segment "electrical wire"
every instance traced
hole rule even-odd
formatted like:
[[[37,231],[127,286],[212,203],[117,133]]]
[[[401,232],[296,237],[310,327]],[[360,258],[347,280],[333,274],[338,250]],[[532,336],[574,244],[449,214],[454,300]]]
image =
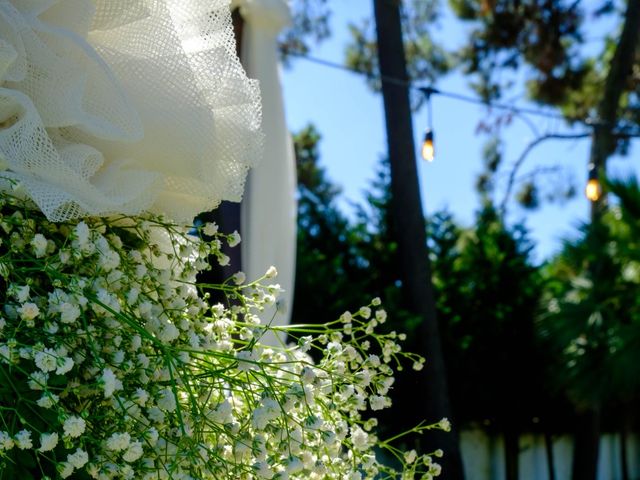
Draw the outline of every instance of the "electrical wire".
[[[283,45],[280,47],[282,54],[303,59],[309,62],[335,69],[344,71],[366,77],[371,80],[375,80],[385,83],[403,87],[420,92],[428,96],[433,95],[437,95],[472,104],[480,105],[495,109],[510,111],[517,114],[524,114],[560,120],[578,122],[592,127],[596,125],[595,121],[568,117],[557,113],[536,109],[524,107],[518,107],[498,102],[487,101],[470,96],[454,92],[438,89],[431,86],[421,86],[409,81],[398,78],[381,75],[374,75],[367,71],[359,69],[335,62],[312,56],[306,53],[292,50]]]

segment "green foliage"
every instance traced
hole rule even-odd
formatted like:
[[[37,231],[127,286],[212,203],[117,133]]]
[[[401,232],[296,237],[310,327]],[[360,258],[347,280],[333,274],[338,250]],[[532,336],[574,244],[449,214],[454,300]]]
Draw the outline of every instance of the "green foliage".
[[[612,128],[625,134],[607,137],[606,153],[627,155],[630,147],[629,133],[635,134],[640,123],[640,106],[637,93],[640,83],[640,52],[636,53],[635,60],[613,61],[622,41],[620,33],[625,22],[634,20],[625,11],[625,2],[602,0],[591,2],[568,0],[448,0],[448,7],[466,28],[467,35],[462,47],[455,49],[446,49],[434,39],[432,32],[443,13],[443,2],[436,0],[397,0],[402,8],[404,46],[410,80],[422,85],[433,83],[444,74],[456,68],[469,78],[471,84],[481,98],[488,101],[496,99],[521,98],[523,89],[531,100],[557,110],[570,123],[602,119],[601,103],[604,98],[605,86],[611,78],[624,77],[620,87],[621,97],[608,102],[607,109],[616,111],[615,118],[604,120]],[[294,0],[294,26],[286,36],[285,45],[301,44],[299,50],[307,52],[313,38],[320,41],[330,34],[328,21],[332,3],[328,0]],[[375,25],[371,18],[349,25],[351,38],[346,47],[345,64],[370,74],[368,83],[376,92],[381,87],[378,68]],[[524,180],[516,179],[522,186],[517,199],[526,208],[536,208],[544,201],[564,201],[574,194],[573,178],[546,170],[543,175],[537,172]],[[503,186],[492,177],[503,172],[498,170],[505,162],[495,162],[498,158],[485,152],[489,167],[477,180],[477,188],[486,200]],[[424,94],[413,92],[413,108],[419,108],[425,100]],[[490,128],[491,141],[504,133],[498,128]],[[510,113],[504,117],[498,116],[496,124],[506,117],[506,125],[512,121]],[[482,123],[477,131],[485,131]],[[554,188],[545,188],[552,181]]]
[[[352,287],[353,278],[361,276],[362,267],[354,251],[352,235],[348,219],[338,208],[336,200],[340,190],[328,180],[324,169],[318,165],[318,143],[321,137],[313,125],[310,125],[294,136],[294,141],[299,182],[298,187],[298,220],[297,241],[299,253],[296,266],[296,300],[294,304],[293,316],[297,321],[307,323],[320,323],[322,318],[328,313],[337,316],[349,307],[349,302],[376,293]],[[322,290],[323,296],[317,295]]]
[[[627,181],[609,182],[611,191],[619,198],[620,204],[607,213],[601,222],[583,226],[580,237],[565,244],[563,251],[545,267],[546,289],[546,309],[540,320],[540,334],[554,360],[550,368],[557,388],[564,390],[573,403],[582,408],[613,402],[625,402],[637,397],[640,392],[640,379],[637,374],[637,366],[640,362],[640,301],[637,296],[640,285],[640,258],[637,232],[640,227],[640,191],[634,178]]]
[[[580,26],[582,15],[578,2],[559,1],[555,2],[544,2],[537,0],[527,0],[520,2],[508,0],[452,0],[450,4],[455,13],[463,20],[473,22],[474,26],[466,46],[461,53],[461,61],[467,73],[477,74],[479,81],[475,83],[476,90],[485,100],[497,97],[505,87],[503,70],[518,70],[524,64],[531,66],[530,79],[555,104],[562,99],[566,90],[578,86],[585,74],[585,65],[578,55],[577,44],[582,41]]]
[[[403,350],[419,351],[422,346],[417,335],[420,319],[405,310],[397,256],[397,244],[392,234],[394,224],[390,209],[390,196],[389,189],[390,175],[388,161],[383,162],[377,172],[364,205],[355,205],[355,215],[350,219],[337,207],[337,195],[323,195],[322,192],[339,192],[338,188],[329,181],[322,167],[318,165],[317,135],[308,135],[314,128],[308,127],[294,137],[300,172],[296,277],[295,295],[292,316],[294,323],[318,323],[328,314],[339,315],[364,298],[378,296],[384,299],[385,308],[392,314],[381,328],[385,332],[402,331],[408,334]],[[415,387],[415,371],[399,372],[392,392],[393,404],[389,412],[381,414],[381,429],[389,436],[411,428],[411,419],[403,413]],[[402,439],[407,448],[418,448],[419,436],[411,435]],[[316,178],[317,182],[305,182],[309,178]]]
[[[537,268],[530,261],[532,244],[524,227],[505,228],[491,204],[479,211],[474,228],[462,229],[448,213],[438,213],[430,219],[429,228],[437,305],[455,409],[460,419],[466,422],[490,421],[499,429],[507,424],[530,425],[533,417],[540,416],[542,384],[541,357],[536,349],[533,327],[541,288]],[[311,323],[319,311],[342,312],[360,296],[370,292],[383,298],[391,315],[389,328],[410,332],[406,348],[419,349],[418,320],[402,309],[402,292],[397,259],[397,245],[393,240],[394,219],[390,212],[389,171],[387,162],[382,162],[363,205],[357,206],[355,218],[350,221],[336,208],[336,196],[328,198],[324,208],[317,208],[322,194],[310,195],[308,183],[301,185],[299,191],[301,204],[298,240],[298,272],[293,319]],[[336,191],[317,164],[317,144],[300,142],[309,135],[295,135],[299,158],[313,159],[317,178],[323,179],[314,186],[321,191]],[[400,379],[393,401],[400,406],[412,394],[410,382],[404,383]],[[508,406],[514,404],[521,405],[516,414]],[[308,173],[302,172],[302,178],[309,178]]]
[[[450,215],[445,213],[437,214],[430,222],[435,287],[437,292],[439,314],[454,405],[460,420],[467,422],[487,421],[501,429],[507,427],[521,429],[531,426],[532,419],[541,414],[542,380],[540,373],[541,356],[535,347],[534,322],[541,287],[536,267],[532,265],[529,257],[533,246],[525,229],[521,227],[510,229],[503,225],[493,207],[487,204],[478,214],[473,228],[464,230],[457,226]]]
[[[319,43],[328,38],[331,34],[330,23],[331,11],[328,5],[328,0],[297,0],[291,2],[292,16],[292,25],[284,34],[280,41],[285,48],[284,59],[287,60],[286,50],[304,53],[309,51],[311,42],[315,43]]]
[[[339,189],[327,178],[325,170],[318,164],[318,143],[321,139],[314,126],[310,125],[294,136],[299,180],[297,257],[296,276],[297,280],[293,314],[294,320],[307,323],[317,323],[328,313],[338,315],[360,301],[373,295],[385,298],[385,305],[390,311],[394,311],[394,318],[410,318],[399,306],[401,294],[396,258],[397,244],[392,238],[391,230],[393,223],[389,210],[389,171],[386,163],[380,168],[367,198],[367,206],[356,206],[355,218],[349,219],[340,209],[337,204]],[[406,324],[415,329],[417,319]]]
[[[433,39],[430,30],[439,17],[439,0],[412,0],[403,2],[402,17],[404,47],[409,78],[421,84],[428,84],[435,83],[436,79],[450,70],[453,65],[453,56]],[[369,86],[377,92],[381,89],[378,61],[375,26],[368,18],[357,24],[349,24],[349,30],[351,38],[346,48],[346,65],[369,74]],[[423,95],[416,95],[413,100],[415,108],[419,108],[425,99]]]
[[[516,196],[518,203],[524,207],[529,209],[533,209],[537,208],[540,204],[539,193],[535,183],[531,182],[527,182],[522,185]]]

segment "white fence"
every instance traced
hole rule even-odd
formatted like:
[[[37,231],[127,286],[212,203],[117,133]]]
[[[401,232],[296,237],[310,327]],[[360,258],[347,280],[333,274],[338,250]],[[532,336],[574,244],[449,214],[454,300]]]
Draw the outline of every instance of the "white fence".
[[[479,430],[461,432],[461,439],[466,480],[505,480],[504,442],[501,436],[490,436]],[[549,470],[543,435],[523,435],[520,439],[520,453],[519,464],[520,480],[549,480]],[[600,444],[600,451],[598,480],[622,480],[620,461],[621,456],[619,435],[603,435]],[[555,480],[570,480],[573,447],[571,436],[554,437],[553,448]],[[628,471],[631,480],[640,480],[640,437],[631,435],[627,442]]]

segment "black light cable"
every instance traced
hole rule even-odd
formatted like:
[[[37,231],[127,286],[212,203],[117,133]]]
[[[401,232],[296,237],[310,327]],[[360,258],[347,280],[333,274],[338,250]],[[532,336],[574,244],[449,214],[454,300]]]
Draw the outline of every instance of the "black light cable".
[[[432,106],[431,97],[437,95],[467,103],[485,106],[492,109],[504,110],[517,114],[528,115],[580,123],[591,129],[610,125],[590,118],[586,119],[568,117],[561,114],[533,108],[520,107],[498,102],[487,101],[474,97],[454,92],[445,91],[429,86],[421,86],[409,81],[398,78],[381,75],[375,75],[371,72],[312,56],[306,53],[289,49],[286,45],[280,45],[282,54],[304,59],[312,63],[366,77],[371,80],[403,87],[420,92],[425,96],[427,106],[428,126],[425,132],[421,151],[423,159],[430,162],[435,159],[435,153]],[[602,188],[597,167],[590,163],[585,193],[588,199],[593,202],[598,201],[602,193]],[[640,136],[640,132],[634,131],[626,131],[618,125],[613,125],[615,136],[621,138],[634,138]]]

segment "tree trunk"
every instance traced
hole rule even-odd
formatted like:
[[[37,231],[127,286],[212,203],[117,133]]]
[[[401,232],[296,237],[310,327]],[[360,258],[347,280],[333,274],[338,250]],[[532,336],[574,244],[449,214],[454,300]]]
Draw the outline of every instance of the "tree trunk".
[[[572,472],[572,480],[596,480],[597,477],[600,433],[600,413],[598,408],[593,408],[588,410],[577,416],[577,425],[574,440],[574,450]]]
[[[504,433],[505,449],[505,460],[506,480],[519,480],[519,456],[520,452],[519,441],[519,435],[517,431],[510,427],[508,425]]]
[[[628,439],[631,432],[632,414],[631,406],[629,402],[625,402],[623,405],[620,435],[620,463],[622,480],[630,480],[628,457]]]
[[[445,417],[451,418],[451,413],[445,369],[436,316],[436,311],[426,239],[426,228],[418,184],[409,90],[402,82],[408,81],[406,61],[403,42],[399,0],[374,0],[374,5],[379,63],[382,77],[400,79],[401,83],[384,81],[382,86],[391,174],[391,209],[396,226],[395,234],[399,247],[398,259],[400,263],[403,293],[407,309],[422,318],[420,332],[423,351],[427,359],[424,370],[420,374],[419,391],[414,392],[412,411],[407,415],[414,415],[416,423],[421,421],[436,422]],[[439,461],[443,467],[443,478],[456,480],[464,478],[457,431],[447,433],[435,431],[425,433],[426,452],[441,448],[446,455]]]
[[[640,40],[640,3],[636,0],[628,0],[625,14],[623,28],[613,57],[612,57],[604,87],[603,95],[598,106],[598,114],[597,123],[593,131],[593,138],[590,155],[590,163],[596,170],[602,174],[606,173],[606,162],[608,158],[615,150],[616,145],[615,130],[619,114],[620,102],[625,85],[631,73]],[[604,195],[600,200],[592,203],[592,220],[597,220],[606,204]]]
[[[636,0],[628,0],[625,14],[623,28],[615,51],[610,63],[602,97],[598,106],[597,124],[594,128],[590,156],[590,167],[594,168],[602,175],[606,173],[606,162],[615,150],[616,144],[615,131],[619,115],[620,102],[625,85],[632,70],[640,39],[640,2]],[[597,407],[578,418],[578,426],[575,437],[575,444],[573,460],[573,480],[595,480],[597,475],[599,450],[600,416]],[[599,222],[606,206],[606,198],[604,194],[600,199],[591,203],[591,223]],[[597,284],[597,278],[593,278],[594,283]]]
[[[547,431],[545,431],[544,436],[545,448],[547,460],[548,472],[548,480],[556,480],[555,469],[555,463],[553,447],[553,435]]]

